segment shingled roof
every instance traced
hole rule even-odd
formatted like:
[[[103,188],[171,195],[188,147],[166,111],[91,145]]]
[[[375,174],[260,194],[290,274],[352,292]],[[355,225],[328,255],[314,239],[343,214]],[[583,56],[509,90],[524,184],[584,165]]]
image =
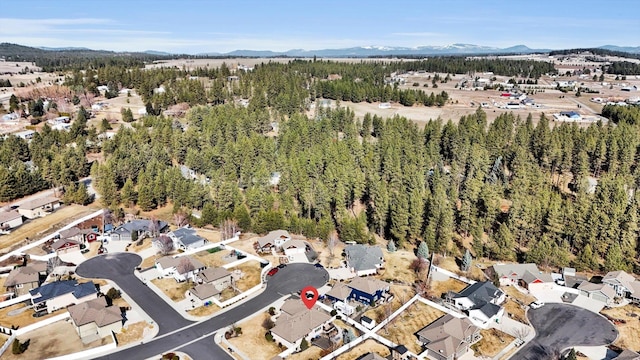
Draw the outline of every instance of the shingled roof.
[[[112,324],[122,320],[122,315],[119,307],[114,306],[108,307],[105,297],[98,297],[98,298],[78,304],[70,306],[67,309],[76,326],[80,326],[88,324],[92,322],[96,323],[97,326],[100,327]]]

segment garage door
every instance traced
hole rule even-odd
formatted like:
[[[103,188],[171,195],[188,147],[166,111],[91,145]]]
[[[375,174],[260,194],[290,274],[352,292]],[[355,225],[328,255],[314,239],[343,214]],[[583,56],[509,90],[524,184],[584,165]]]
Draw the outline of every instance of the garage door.
[[[592,296],[593,299],[596,300],[607,303],[607,297],[599,293],[594,293]]]

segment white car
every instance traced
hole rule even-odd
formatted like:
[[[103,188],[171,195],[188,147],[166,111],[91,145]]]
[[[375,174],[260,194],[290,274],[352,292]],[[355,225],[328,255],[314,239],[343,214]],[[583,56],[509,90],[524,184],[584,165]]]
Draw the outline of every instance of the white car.
[[[545,303],[544,302],[536,301],[531,303],[530,306],[533,309],[538,309],[545,305]]]

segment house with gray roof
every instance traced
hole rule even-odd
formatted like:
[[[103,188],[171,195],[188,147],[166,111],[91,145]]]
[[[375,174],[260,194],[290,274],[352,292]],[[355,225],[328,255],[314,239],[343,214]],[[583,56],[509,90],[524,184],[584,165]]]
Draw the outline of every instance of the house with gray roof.
[[[634,351],[628,349],[624,349],[617,357],[613,358],[613,360],[640,360],[640,354]]]
[[[353,272],[360,276],[375,275],[379,269],[384,268],[384,259],[382,251],[379,246],[371,246],[359,244],[345,246],[344,250],[346,259],[347,266]]]
[[[94,283],[90,281],[86,283],[79,283],[75,280],[65,280],[45,284],[37,288],[30,290],[31,300],[35,312],[46,309],[48,313],[61,309],[73,304],[78,304],[93,299],[97,297],[97,291]]]
[[[601,302],[607,305],[613,304],[616,294],[615,290],[611,287],[607,285],[602,283],[598,284],[585,281],[580,284],[577,288],[584,295],[588,297]]]
[[[152,224],[152,220],[142,219],[135,219],[121,225],[112,230],[110,237],[112,241],[133,241],[135,235],[139,239],[144,239],[144,238],[157,236],[158,233],[162,233],[168,229],[168,223],[159,220],[155,220],[155,225]],[[157,232],[155,235],[154,232]]]
[[[501,290],[496,287],[489,281],[475,283],[468,286],[459,293],[449,292],[447,296],[455,307],[467,313],[471,321],[478,326],[485,328],[493,321],[502,317],[504,310],[500,305],[506,300],[506,294]]]
[[[480,328],[474,325],[466,318],[459,318],[446,314],[417,332],[416,335],[425,348],[426,358],[436,360],[451,360],[459,358],[469,351],[471,345],[477,342],[482,338],[480,334]]]
[[[123,321],[123,317],[119,307],[115,306],[107,307],[106,297],[102,296],[79,304],[72,305],[67,308],[77,332],[81,339],[85,344],[110,335],[113,332],[118,332],[122,329]]]
[[[189,250],[196,249],[203,246],[207,243],[206,239],[198,235],[197,234],[195,229],[188,227],[183,227],[168,233],[168,236],[173,240],[175,249]]]
[[[281,313],[276,320],[276,324],[270,331],[275,341],[290,349],[299,349],[302,339],[307,339],[307,341],[323,333],[323,325],[329,322],[332,317],[326,312],[316,305],[308,310],[297,296],[286,300],[281,309]]]
[[[39,217],[43,217],[54,211],[60,207],[60,203],[59,199],[52,197],[45,197],[41,198],[38,198],[27,201],[19,205],[18,209],[18,213],[25,217],[29,219],[34,219]]]
[[[486,272],[489,278],[498,277],[501,286],[518,285],[527,271],[533,274],[539,274],[540,272],[536,264],[532,263],[525,264],[497,264],[487,268]]]
[[[280,249],[285,242],[291,240],[291,235],[285,230],[275,230],[270,232],[266,235],[258,239],[254,246],[257,252],[269,252],[273,249]]]
[[[616,271],[608,272],[603,278],[601,283],[606,284],[612,288],[615,292],[617,296],[621,297],[625,297],[628,293],[632,293],[634,289],[631,283],[637,281],[634,276],[624,271],[620,270],[621,271]]]

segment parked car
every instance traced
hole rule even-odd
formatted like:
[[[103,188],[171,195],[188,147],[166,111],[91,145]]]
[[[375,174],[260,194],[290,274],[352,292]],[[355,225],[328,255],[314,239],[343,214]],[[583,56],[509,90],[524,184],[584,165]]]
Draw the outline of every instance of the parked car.
[[[277,268],[280,269],[284,268],[285,266],[286,268],[286,264],[279,264]]]
[[[540,301],[536,301],[531,303],[530,306],[533,309],[538,309],[545,305],[545,303]]]
[[[278,271],[279,270],[276,266],[276,268],[272,268],[272,269],[268,271],[267,275],[271,276],[275,275]]]

